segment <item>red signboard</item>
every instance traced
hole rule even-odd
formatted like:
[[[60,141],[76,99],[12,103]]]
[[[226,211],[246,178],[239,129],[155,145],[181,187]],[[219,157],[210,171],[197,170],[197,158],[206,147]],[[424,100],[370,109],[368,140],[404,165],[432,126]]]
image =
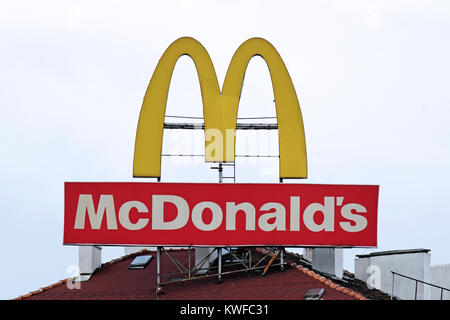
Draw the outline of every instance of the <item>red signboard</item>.
[[[217,184],[195,183],[65,183],[65,203],[64,244],[186,246],[190,245],[207,246],[317,246],[372,247],[377,246],[377,222],[378,186],[356,185],[280,184]]]

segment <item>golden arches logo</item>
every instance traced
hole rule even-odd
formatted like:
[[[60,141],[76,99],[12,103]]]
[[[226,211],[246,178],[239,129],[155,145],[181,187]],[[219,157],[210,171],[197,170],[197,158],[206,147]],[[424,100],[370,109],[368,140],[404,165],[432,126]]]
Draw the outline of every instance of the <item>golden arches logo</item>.
[[[231,61],[221,91],[213,64],[207,50],[196,40],[189,37],[183,37],[173,42],[163,54],[154,72],[146,92],[140,113],[136,135],[133,172],[133,177],[161,177],[161,161],[163,129],[169,87],[175,65],[180,56],[187,55],[191,57],[194,62],[198,75],[202,95],[205,130],[205,137],[208,132],[218,132],[224,138],[218,150],[213,153],[206,153],[205,162],[235,162],[235,134],[239,102],[245,73],[250,59],[257,55],[264,59],[269,69],[274,94],[278,127],[280,163],[280,178],[307,178],[307,162],[305,137],[302,116],[296,92],[286,67],[278,52],[269,42],[261,38],[252,38],[244,42],[236,51]],[[205,143],[206,150],[210,141],[206,138]]]

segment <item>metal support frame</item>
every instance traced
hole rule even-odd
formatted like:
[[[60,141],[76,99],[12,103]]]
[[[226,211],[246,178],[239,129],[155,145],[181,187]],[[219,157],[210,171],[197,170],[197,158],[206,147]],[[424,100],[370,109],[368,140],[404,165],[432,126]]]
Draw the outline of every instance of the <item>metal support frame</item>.
[[[243,257],[238,257],[234,251],[235,247],[217,247],[216,250],[211,250],[209,254],[196,264],[191,264],[191,252],[192,246],[188,246],[188,258],[187,267],[185,266],[162,247],[158,245],[157,250],[157,293],[162,292],[162,285],[170,283],[217,276],[217,282],[220,283],[223,275],[239,272],[247,272],[263,270],[262,275],[266,273],[269,267],[279,266],[283,272],[286,264],[284,260],[285,247],[278,247],[275,253],[269,250],[257,261],[253,261],[254,256],[252,253],[254,247],[241,247],[238,249],[243,250]],[[211,169],[217,169],[219,174],[219,183],[223,183],[223,179],[232,179],[236,183],[236,169],[235,162],[229,163],[219,162],[217,167],[211,167]],[[278,130],[278,124],[276,123],[236,123],[236,130]],[[177,129],[204,130],[204,123],[164,123],[164,129]],[[165,253],[178,270],[176,273],[166,274],[161,274],[161,252]],[[202,274],[205,269],[203,267],[210,258],[213,252],[217,252],[217,267],[208,268],[209,273]],[[223,175],[224,166],[233,166],[233,177]],[[226,263],[223,263],[222,250],[227,250],[230,255],[233,259]],[[174,156],[187,156],[191,157],[200,156],[205,156],[200,154],[162,154],[163,157]],[[235,157],[273,157],[279,158],[279,155],[235,155]],[[165,281],[161,276],[172,276],[174,275],[182,275],[183,279],[167,279],[170,281]],[[237,118],[242,120],[275,119],[277,117],[257,117],[255,118]],[[199,117],[171,116],[165,116],[170,118],[203,119]],[[232,270],[224,271],[223,267],[235,267],[241,265],[243,267]],[[268,256],[272,257],[266,265],[261,264]],[[279,262],[275,263],[277,258],[279,258]],[[217,272],[213,271],[217,268]],[[279,180],[282,184],[282,179]]]
[[[170,252],[161,247],[157,247],[157,283],[158,291],[161,292],[162,285],[166,285],[172,283],[212,277],[217,277],[218,284],[223,280],[221,276],[241,272],[255,272],[263,269],[263,276],[270,267],[280,266],[283,271],[286,264],[281,253],[284,251],[284,247],[275,247],[275,253],[270,249],[259,259],[255,261],[255,257],[252,253],[255,247],[217,247],[216,250],[213,250],[199,262],[196,265],[191,262],[191,251],[193,247],[188,247],[188,253],[187,266],[174,257]],[[177,270],[177,272],[169,273],[165,274],[161,273],[161,253],[166,254]],[[217,252],[217,266],[209,268],[209,272],[203,274],[199,271],[205,270],[204,266],[214,252]],[[226,250],[231,258],[224,263],[222,254],[222,250]],[[242,251],[242,256],[238,255],[236,251]],[[268,264],[262,263],[269,258]]]
[[[236,129],[239,130],[274,130],[278,129],[278,124],[268,123],[270,124],[260,123],[237,123],[236,125]],[[164,129],[179,129],[200,130],[204,130],[205,127],[203,123],[164,123]]]

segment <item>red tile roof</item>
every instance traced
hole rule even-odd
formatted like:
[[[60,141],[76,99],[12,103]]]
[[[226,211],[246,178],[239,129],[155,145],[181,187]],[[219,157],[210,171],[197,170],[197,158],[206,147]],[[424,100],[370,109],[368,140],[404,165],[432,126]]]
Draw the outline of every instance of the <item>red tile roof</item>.
[[[104,264],[92,276],[88,281],[81,282],[81,289],[69,289],[65,282],[73,279],[64,279],[54,284],[29,293],[15,299],[39,300],[48,299],[57,300],[61,299],[68,300],[100,299],[105,300],[111,299],[162,300],[303,300],[307,290],[314,288],[325,288],[323,300],[367,300],[363,295],[348,288],[342,287],[331,280],[304,267],[290,262],[285,271],[281,271],[276,267],[271,268],[265,276],[255,274],[251,275],[241,272],[222,276],[222,283],[218,284],[215,277],[172,283],[163,286],[163,293],[157,294],[156,269],[156,259],[152,260],[146,268],[141,270],[128,270],[128,266],[135,256],[146,254],[154,254],[154,252],[144,250],[138,253],[131,254]],[[177,272],[176,268],[165,254],[161,254],[161,272],[168,273]],[[188,250],[168,250],[176,259],[187,263],[188,257]],[[260,253],[264,253],[264,249],[258,249]]]

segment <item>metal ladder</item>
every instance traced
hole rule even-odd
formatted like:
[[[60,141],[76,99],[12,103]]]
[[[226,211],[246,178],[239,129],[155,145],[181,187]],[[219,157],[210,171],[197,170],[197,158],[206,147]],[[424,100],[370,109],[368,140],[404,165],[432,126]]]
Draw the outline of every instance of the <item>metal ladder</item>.
[[[219,183],[223,183],[223,180],[226,179],[233,179],[233,183],[237,182],[236,181],[236,163],[234,162],[227,163],[219,162],[217,167],[211,167],[211,169],[217,169],[219,174]],[[232,176],[225,176],[223,175],[224,167],[233,167],[233,172]]]

